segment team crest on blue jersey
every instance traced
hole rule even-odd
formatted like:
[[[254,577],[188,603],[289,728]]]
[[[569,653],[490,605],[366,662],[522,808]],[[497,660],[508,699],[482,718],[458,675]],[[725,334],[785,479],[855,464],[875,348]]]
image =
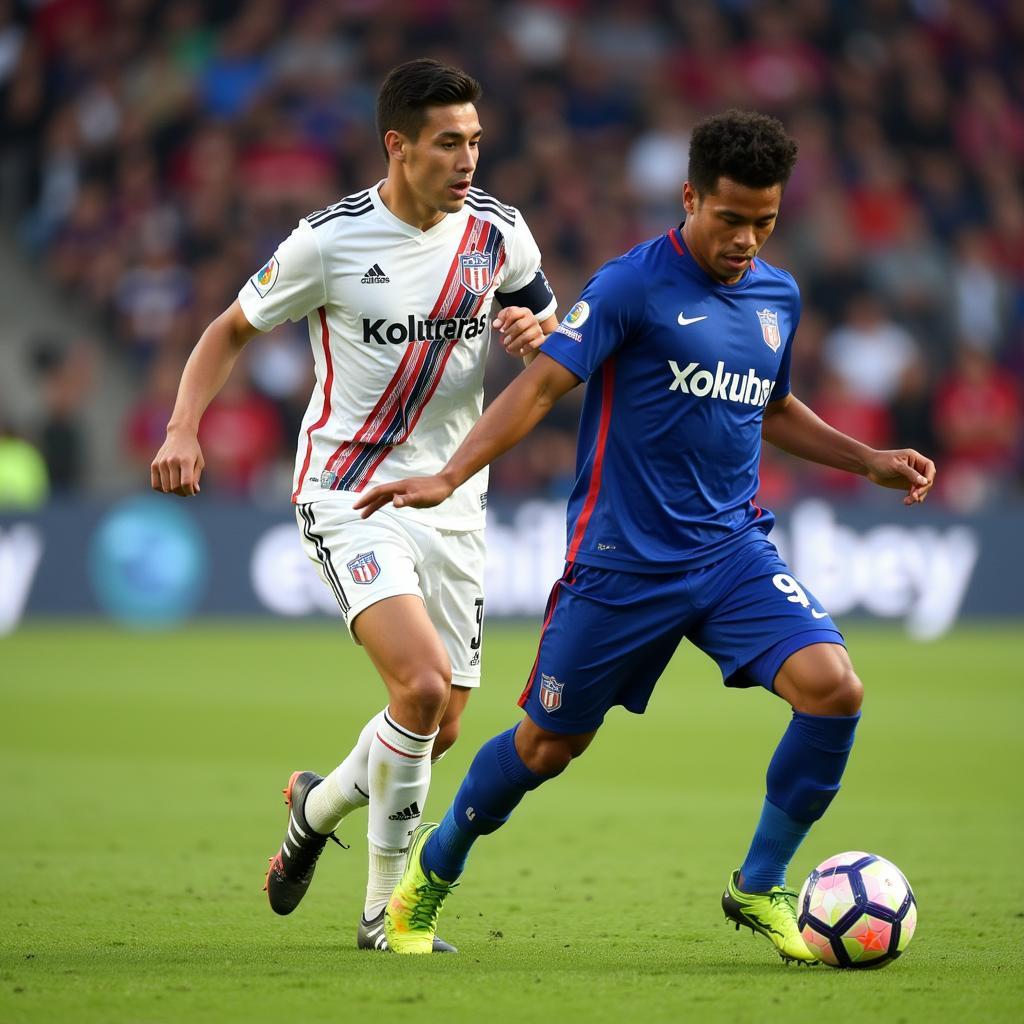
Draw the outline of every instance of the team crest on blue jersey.
[[[493,275],[493,254],[477,250],[472,250],[468,253],[460,254],[461,276],[461,282],[472,294],[483,295],[490,287]]]
[[[761,327],[764,341],[774,352],[778,351],[781,345],[781,337],[778,322],[778,313],[766,308],[757,312]]]
[[[366,553],[360,553],[352,560],[345,564],[356,584],[367,584],[372,583],[380,573],[380,567],[374,552],[370,551]]]
[[[541,673],[541,679],[542,683],[539,698],[541,706],[550,713],[556,711],[561,707],[564,684],[559,682],[554,676]]]

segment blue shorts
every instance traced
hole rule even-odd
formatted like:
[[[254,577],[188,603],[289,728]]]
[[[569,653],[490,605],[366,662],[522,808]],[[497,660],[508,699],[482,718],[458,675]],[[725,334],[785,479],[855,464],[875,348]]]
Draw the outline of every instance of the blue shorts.
[[[844,644],[843,636],[812,594],[795,579],[767,537],[757,537],[717,563],[686,572],[640,574],[570,563],[549,596],[537,658],[519,703],[536,724],[555,733],[578,734],[598,729],[609,709],[618,704],[635,713],[643,713],[655,685],[684,636],[718,663],[726,686],[772,686],[779,668],[793,652],[817,642]]]

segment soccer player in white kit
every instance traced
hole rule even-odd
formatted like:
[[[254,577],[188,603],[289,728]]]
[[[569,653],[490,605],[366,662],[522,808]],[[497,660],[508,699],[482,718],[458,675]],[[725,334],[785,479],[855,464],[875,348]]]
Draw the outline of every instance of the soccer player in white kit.
[[[289,914],[304,896],[325,843],[346,815],[368,803],[369,880],[356,943],[362,948],[384,950],[383,909],[403,870],[408,838],[420,821],[433,763],[453,744],[470,691],[480,684],[486,470],[465,483],[443,504],[431,510],[391,510],[364,522],[351,504],[368,485],[438,472],[480,416],[491,303],[496,297],[502,308],[493,322],[510,354],[527,357],[557,325],[555,299],[540,268],[540,252],[520,212],[472,186],[481,131],[475,106],[480,85],[458,69],[422,58],[391,71],[377,97],[377,122],[389,167],[386,179],[304,219],[241,290],[236,301],[206,329],[186,364],[164,443],[151,465],[153,489],[185,496],[196,495],[204,463],[197,437],[199,421],[249,339],[287,320],[307,320],[317,379],[300,431],[292,498],[306,551],[335,595],[352,637],[365,648],[388,690],[388,705],[364,726],[349,756],[324,779],[312,771],[293,772],[285,791],[289,814],[286,837],[270,863],[266,888],[274,911]],[[453,950],[439,938],[435,951]]]

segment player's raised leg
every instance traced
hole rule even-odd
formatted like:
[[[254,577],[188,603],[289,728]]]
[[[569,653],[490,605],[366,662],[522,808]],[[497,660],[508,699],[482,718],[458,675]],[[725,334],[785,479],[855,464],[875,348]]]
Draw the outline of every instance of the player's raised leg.
[[[774,677],[774,691],[793,706],[793,716],[768,766],[766,796],[758,825],[742,867],[729,878],[722,902],[727,917],[769,937],[784,960],[808,963],[816,962],[798,934],[795,912],[795,893],[785,887],[785,874],[789,863],[814,822],[824,814],[837,792],[852,747],[864,691],[844,647],[836,643],[813,643],[790,654]]]
[[[544,730],[527,717],[517,726],[492,738],[479,749],[451,805],[439,825],[425,824],[417,829],[410,847],[405,869],[385,911],[385,927],[389,948],[400,953],[430,953],[441,905],[463,870],[471,847],[480,836],[491,834],[503,825],[527,793],[562,772],[589,744],[594,734],[564,735]]]

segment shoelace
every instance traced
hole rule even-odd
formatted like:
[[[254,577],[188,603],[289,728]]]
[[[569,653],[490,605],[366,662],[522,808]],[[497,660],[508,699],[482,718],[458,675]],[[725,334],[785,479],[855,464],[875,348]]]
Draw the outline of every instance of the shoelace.
[[[773,906],[777,903],[782,902],[792,919],[796,922],[797,916],[793,903],[798,897],[797,891],[786,889],[781,889],[778,891],[773,891],[769,893],[770,899]]]
[[[325,838],[323,843],[317,845],[315,849],[309,845],[303,845],[298,847],[295,852],[289,859],[293,867],[300,872],[300,881],[306,881],[313,870],[317,861],[326,846],[326,839],[330,839],[340,847],[347,850],[349,846],[338,839],[335,833],[331,832]],[[306,857],[311,855],[311,859],[306,864]]]
[[[417,887],[416,891],[418,899],[415,906],[410,915],[410,924],[413,929],[434,929],[442,900],[451,890],[457,887],[458,883],[437,884],[428,879],[425,884]]]

